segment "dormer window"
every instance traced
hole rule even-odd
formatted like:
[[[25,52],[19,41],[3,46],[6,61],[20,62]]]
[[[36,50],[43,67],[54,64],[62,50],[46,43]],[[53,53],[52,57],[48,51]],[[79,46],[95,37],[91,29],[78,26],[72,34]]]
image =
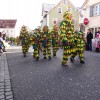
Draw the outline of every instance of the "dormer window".
[[[68,2],[65,0],[63,0],[63,3],[66,4]]]
[[[60,7],[58,7],[58,13],[62,13],[62,8]]]

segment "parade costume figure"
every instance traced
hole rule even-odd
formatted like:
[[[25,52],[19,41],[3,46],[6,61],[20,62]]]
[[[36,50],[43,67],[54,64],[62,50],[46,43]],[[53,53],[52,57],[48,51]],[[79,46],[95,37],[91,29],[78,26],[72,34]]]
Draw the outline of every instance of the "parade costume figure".
[[[78,35],[76,43],[76,47],[77,47],[76,51],[72,53],[71,58],[70,57],[71,62],[74,62],[74,58],[78,55],[79,55],[80,61],[80,63],[85,63],[84,60],[84,52],[85,48],[84,50],[85,46],[85,41],[84,40],[83,33],[82,32],[78,32]]]
[[[31,33],[31,39],[32,43],[31,43],[33,46],[34,51],[33,52],[33,56],[37,61],[39,58],[39,44],[40,40],[39,42],[40,38],[40,35],[39,37],[38,32],[36,28],[34,32],[33,33],[32,35]]]
[[[27,51],[28,52],[30,45],[30,37],[29,33],[26,28],[26,26],[22,26],[20,33],[20,37],[19,37],[21,41],[22,47],[22,51],[24,55],[25,58],[26,56]]]
[[[52,33],[51,31],[52,42],[53,52],[53,56],[56,56],[57,51],[59,47],[59,39],[58,28],[55,24],[53,27]]]
[[[51,44],[51,34],[49,32],[48,26],[45,25],[43,28],[43,32],[41,34],[41,39],[43,50],[44,59],[47,59],[46,55],[48,55],[48,59],[51,59],[51,48],[50,50]]]
[[[38,28],[37,31],[38,43],[38,49],[39,49],[38,51],[39,55],[41,51],[42,53],[42,48],[41,37],[41,33],[42,33],[40,28]]]
[[[67,11],[66,11],[63,17],[63,20],[60,24],[60,33],[62,44],[63,50],[63,54],[62,65],[64,65],[68,66],[67,61],[68,63],[68,58],[73,51],[74,50],[73,47],[73,42],[74,40],[73,35],[74,27],[71,19],[72,17],[72,15]]]

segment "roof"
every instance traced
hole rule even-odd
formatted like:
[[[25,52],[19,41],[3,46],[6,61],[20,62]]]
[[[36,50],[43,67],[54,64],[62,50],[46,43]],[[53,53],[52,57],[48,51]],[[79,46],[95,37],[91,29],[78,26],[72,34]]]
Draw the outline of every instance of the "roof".
[[[57,2],[57,5],[52,8],[47,14],[49,14],[54,8],[58,7],[58,5],[64,0],[60,0],[58,4]],[[71,1],[69,0],[66,1],[70,2],[71,5],[75,8],[75,7]]]
[[[43,16],[43,11],[47,12],[51,10],[55,5],[56,4],[48,4],[44,3],[43,5],[42,3],[42,14]]]
[[[47,14],[48,14],[56,7],[63,1],[61,0],[58,2],[60,3],[58,3],[51,9],[49,11]]]
[[[82,11],[81,13],[81,9],[82,8],[78,7],[76,9],[81,17],[83,16]]]
[[[0,28],[15,28],[15,27],[17,20],[15,19],[16,20],[8,19],[0,19]]]
[[[81,8],[85,7],[83,6],[90,0],[85,0],[82,6],[81,7]]]

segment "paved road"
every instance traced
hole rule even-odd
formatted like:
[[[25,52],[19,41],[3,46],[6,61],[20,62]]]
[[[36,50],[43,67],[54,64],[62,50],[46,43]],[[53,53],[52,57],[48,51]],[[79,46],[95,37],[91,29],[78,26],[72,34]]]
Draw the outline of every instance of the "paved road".
[[[32,52],[29,52],[26,58],[23,57],[21,51],[20,47],[17,47],[9,49],[8,50],[7,56],[10,73],[11,80],[14,96],[14,100],[100,100],[100,54],[98,53],[89,52],[85,52],[85,62],[87,62],[83,65],[79,63],[79,60],[77,56],[76,61],[75,63],[70,63],[70,60],[69,62],[69,66],[67,67],[62,67],[61,62],[62,56],[62,50],[59,50],[57,56],[58,57],[52,57],[52,60],[44,60],[42,56],[43,55],[39,55],[41,56],[39,61],[37,61],[33,60],[32,56]]]

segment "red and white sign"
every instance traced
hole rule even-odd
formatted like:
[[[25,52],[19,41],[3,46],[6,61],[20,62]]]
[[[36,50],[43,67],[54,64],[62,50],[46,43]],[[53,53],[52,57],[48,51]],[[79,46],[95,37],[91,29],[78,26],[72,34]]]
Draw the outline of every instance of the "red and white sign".
[[[88,25],[89,21],[88,18],[84,18],[84,24],[87,25]]]

